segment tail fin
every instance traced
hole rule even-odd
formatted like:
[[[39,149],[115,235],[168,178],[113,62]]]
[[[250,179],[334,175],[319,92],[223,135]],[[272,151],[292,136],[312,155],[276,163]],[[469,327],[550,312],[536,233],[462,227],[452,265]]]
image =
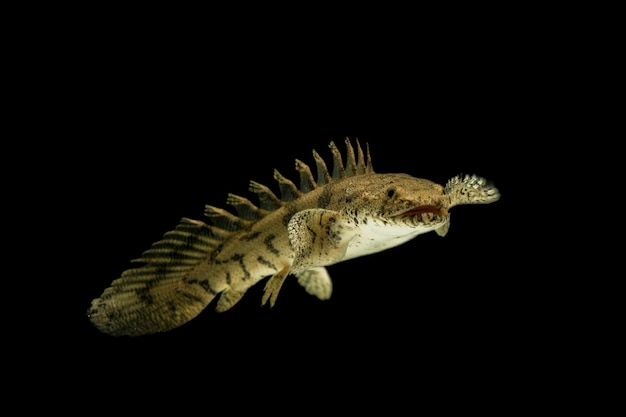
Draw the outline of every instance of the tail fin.
[[[213,299],[218,293],[209,286],[208,281],[186,280],[189,273],[218,246],[228,232],[208,225],[202,222],[183,218],[176,229],[165,234],[162,240],[157,242],[139,258],[132,262],[143,262],[143,266],[127,270],[106,289],[100,297],[93,300],[88,312],[89,319],[100,331],[115,336],[129,335],[134,336],[170,330],[180,326],[198,315]]]

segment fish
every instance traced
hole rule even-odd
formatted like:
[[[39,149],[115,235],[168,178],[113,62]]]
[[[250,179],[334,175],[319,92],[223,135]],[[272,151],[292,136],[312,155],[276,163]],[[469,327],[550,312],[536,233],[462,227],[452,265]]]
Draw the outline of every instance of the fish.
[[[327,267],[344,261],[385,251],[432,231],[443,238],[450,228],[450,209],[459,205],[494,203],[500,199],[500,193],[493,183],[478,175],[456,175],[443,185],[404,173],[376,173],[373,168],[369,145],[364,152],[357,138],[355,146],[346,138],[345,164],[337,145],[330,140],[329,147],[332,158],[332,171],[316,150],[312,151],[316,169],[315,177],[310,167],[299,159],[295,159],[295,168],[299,175],[299,186],[275,169],[273,173],[280,192],[280,198],[268,187],[254,181],[249,181],[249,191],[257,197],[257,204],[245,197],[229,193],[225,201],[231,210],[205,205],[206,222],[183,217],[173,230],[167,232],[138,258],[131,261],[135,266],[122,272],[87,309],[88,320],[100,331],[110,336],[138,336],[169,331],[189,322],[213,302],[218,313],[226,312],[235,306],[252,286],[267,278],[260,305],[274,307],[286,277],[293,275],[306,292],[322,301],[331,298],[333,286]]]

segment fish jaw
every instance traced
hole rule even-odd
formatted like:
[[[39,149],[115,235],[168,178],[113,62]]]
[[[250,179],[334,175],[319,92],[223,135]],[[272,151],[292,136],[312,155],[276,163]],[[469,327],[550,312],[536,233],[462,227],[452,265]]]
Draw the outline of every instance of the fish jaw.
[[[371,218],[366,222],[359,222],[358,231],[349,243],[344,260],[367,255],[385,250],[405,243],[420,235],[436,230],[445,225],[449,218],[445,209],[433,210],[422,206],[397,215],[390,219],[381,219]]]

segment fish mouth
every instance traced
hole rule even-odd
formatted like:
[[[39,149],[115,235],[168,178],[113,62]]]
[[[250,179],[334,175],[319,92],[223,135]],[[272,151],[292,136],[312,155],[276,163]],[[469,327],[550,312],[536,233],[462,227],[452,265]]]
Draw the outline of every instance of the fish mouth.
[[[398,214],[395,217],[405,218],[408,217],[420,216],[424,214],[430,214],[438,216],[448,216],[448,212],[445,207],[441,207],[430,205],[421,205],[423,206],[418,206]]]

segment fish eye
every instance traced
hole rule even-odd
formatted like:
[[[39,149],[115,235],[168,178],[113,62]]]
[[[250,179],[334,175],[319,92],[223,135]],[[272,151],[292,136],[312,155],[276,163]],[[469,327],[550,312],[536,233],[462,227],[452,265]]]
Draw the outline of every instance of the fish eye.
[[[391,188],[387,190],[387,196],[388,198],[392,198],[395,195],[396,191],[394,188]]]

